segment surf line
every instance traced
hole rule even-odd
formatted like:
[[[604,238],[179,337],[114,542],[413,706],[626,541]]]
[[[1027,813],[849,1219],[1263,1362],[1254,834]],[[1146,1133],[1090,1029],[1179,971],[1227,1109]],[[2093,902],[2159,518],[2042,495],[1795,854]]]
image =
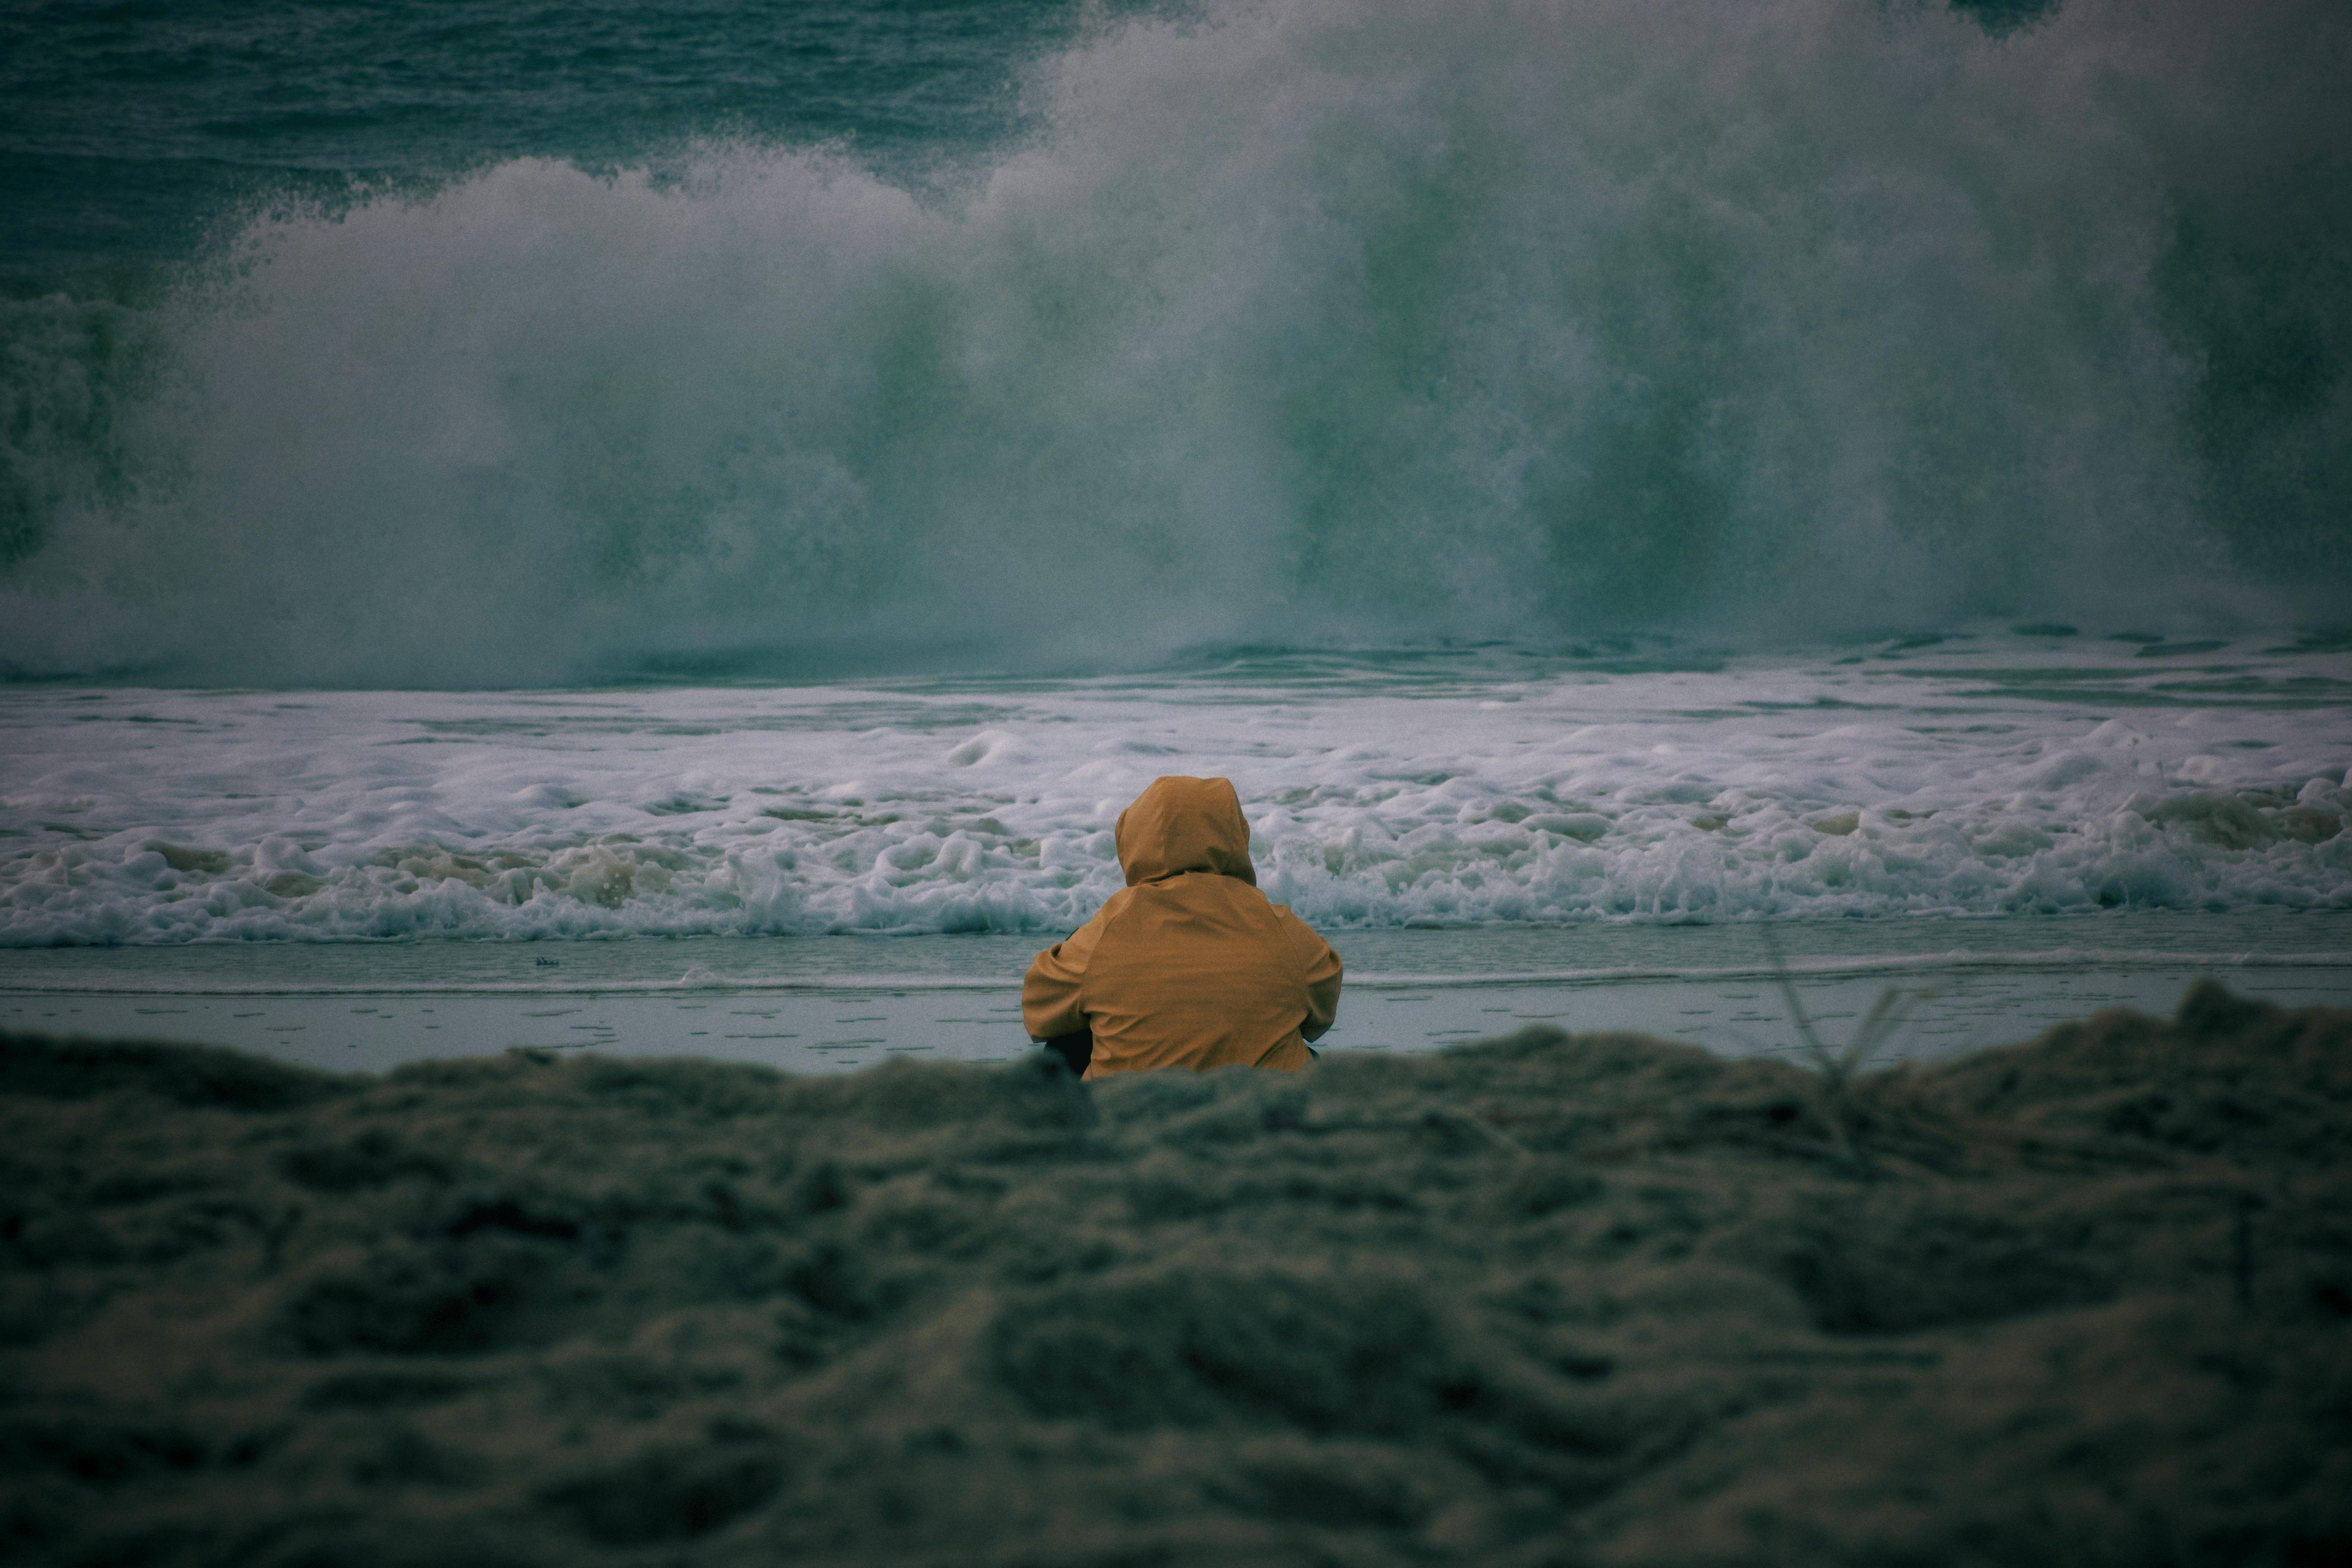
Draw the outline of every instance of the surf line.
[[[1348,990],[1385,991],[1546,986],[1582,988],[1611,984],[1728,982],[1770,979],[1782,973],[1797,978],[1832,978],[1931,973],[2276,969],[2352,970],[2352,952],[2266,953],[2249,952],[2220,954],[2062,949],[2006,956],[1969,952],[1790,960],[1782,969],[1765,963],[1710,967],[1638,966],[1600,969],[1405,974],[1374,973],[1346,977]],[[674,981],[423,983],[344,983],[308,985],[150,982],[93,983],[93,977],[0,980],[0,995],[301,997],[399,996],[465,997],[888,994],[1005,992],[1018,989],[1019,976],[899,977],[850,974],[820,979],[715,977]]]

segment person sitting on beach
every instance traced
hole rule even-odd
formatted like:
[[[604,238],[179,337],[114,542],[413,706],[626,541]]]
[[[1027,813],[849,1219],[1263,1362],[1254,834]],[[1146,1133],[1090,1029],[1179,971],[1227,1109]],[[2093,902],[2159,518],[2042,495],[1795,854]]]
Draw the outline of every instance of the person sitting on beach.
[[[1234,790],[1226,779],[1167,776],[1155,780],[1117,819],[1116,844],[1127,885],[1075,934],[1035,956],[1024,980],[1023,1014],[1029,1035],[1054,1048],[1084,1078],[1176,1066],[1203,1070],[1234,1064],[1297,1071],[1313,1057],[1307,1045],[1332,1026],[1341,985],[1343,964],[1328,944],[1289,910],[1259,892],[1248,850],[1249,830]]]

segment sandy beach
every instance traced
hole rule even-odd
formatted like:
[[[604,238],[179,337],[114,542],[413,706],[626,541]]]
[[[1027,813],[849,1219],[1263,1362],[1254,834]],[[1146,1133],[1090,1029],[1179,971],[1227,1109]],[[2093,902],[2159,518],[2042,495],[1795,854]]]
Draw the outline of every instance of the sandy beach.
[[[222,1050],[10,1036],[0,1041],[0,1542],[19,1562],[185,1564],[572,1563],[2325,1563],[2352,1552],[2352,1194],[2342,1133],[2352,1087],[2352,1010],[2275,1008],[2202,986],[2168,1020],[2112,1010],[2014,1046],[1832,1081],[1776,1058],[1724,1059],[1647,1037],[1535,1028],[1432,1054],[1339,1058],[1303,1076],[1157,1074],[1082,1087],[1038,1058],[999,1066],[905,1062],[822,1079],[721,1063],[536,1053],[334,1076]]]

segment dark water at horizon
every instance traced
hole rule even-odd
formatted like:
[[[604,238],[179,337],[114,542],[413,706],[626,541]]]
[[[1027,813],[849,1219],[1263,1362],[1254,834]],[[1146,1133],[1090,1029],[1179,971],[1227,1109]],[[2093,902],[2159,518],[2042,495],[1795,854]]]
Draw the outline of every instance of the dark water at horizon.
[[[288,198],[340,205],[362,184],[422,190],[505,159],[544,156],[611,169],[728,138],[799,145],[836,144],[870,164],[915,180],[962,150],[996,143],[1020,124],[1021,75],[1078,26],[1077,0],[948,0],[944,3],[810,5],[783,0],[518,5],[485,0],[435,4],[52,3],[12,6],[0,26],[0,280],[19,292],[198,252],[225,218]]]

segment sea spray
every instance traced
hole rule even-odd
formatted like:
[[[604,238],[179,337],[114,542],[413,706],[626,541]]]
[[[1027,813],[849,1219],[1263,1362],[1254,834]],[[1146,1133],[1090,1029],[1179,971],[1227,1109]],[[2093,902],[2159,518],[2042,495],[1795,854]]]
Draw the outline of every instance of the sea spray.
[[[1034,67],[1031,133],[941,152],[962,169],[918,193],[849,153],[746,140],[604,172],[523,157],[423,187],[259,212],[155,300],[7,300],[0,663],[19,675],[142,671],[172,681],[517,686],[634,675],[1150,664],[1200,643],[1359,645],[1440,637],[1549,640],[1610,625],[1706,626],[1717,637],[2012,616],[2257,622],[2335,604],[2345,584],[2347,154],[2326,129],[2352,30],[2338,6],[2076,4],[1997,18],[1860,0],[1453,7],[1292,0],[1108,24]]]

